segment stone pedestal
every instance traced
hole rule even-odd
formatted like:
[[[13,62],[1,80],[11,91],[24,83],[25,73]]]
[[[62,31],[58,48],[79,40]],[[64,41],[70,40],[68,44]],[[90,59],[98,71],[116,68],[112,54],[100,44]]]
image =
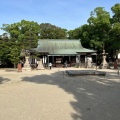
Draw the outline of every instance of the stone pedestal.
[[[102,64],[101,62],[100,69],[108,69],[109,68],[109,64],[107,62],[103,62]]]
[[[31,68],[29,62],[29,56],[26,56],[25,59],[26,60],[23,68],[22,67],[22,71],[31,71]]]
[[[43,66],[42,61],[41,59],[39,62],[38,60],[38,65],[36,69],[38,70],[45,69]]]

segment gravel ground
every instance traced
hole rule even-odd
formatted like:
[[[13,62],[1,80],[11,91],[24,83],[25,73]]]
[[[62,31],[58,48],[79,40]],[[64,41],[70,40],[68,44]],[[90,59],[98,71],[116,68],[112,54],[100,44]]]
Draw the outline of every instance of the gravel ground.
[[[83,76],[77,76],[71,77],[65,74],[64,70],[77,70],[81,68],[54,68],[51,70],[38,70],[22,72],[18,72],[12,69],[0,69],[0,120],[120,120],[120,78],[117,73],[117,70],[112,70],[108,69],[100,70],[98,71],[104,71],[107,73],[106,76],[95,76],[91,75]]]

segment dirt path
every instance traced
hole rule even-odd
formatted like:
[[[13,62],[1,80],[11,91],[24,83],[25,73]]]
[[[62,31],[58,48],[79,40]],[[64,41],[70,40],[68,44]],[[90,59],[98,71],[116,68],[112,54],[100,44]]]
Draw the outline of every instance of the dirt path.
[[[63,75],[65,69],[60,68],[60,69],[45,70],[41,70],[29,72],[23,72],[19,73],[15,71],[10,71],[0,70],[0,120],[120,120],[120,77],[118,77],[116,70],[104,70],[108,74],[105,76],[82,76],[70,77],[65,74]],[[76,68],[71,68],[74,69]]]

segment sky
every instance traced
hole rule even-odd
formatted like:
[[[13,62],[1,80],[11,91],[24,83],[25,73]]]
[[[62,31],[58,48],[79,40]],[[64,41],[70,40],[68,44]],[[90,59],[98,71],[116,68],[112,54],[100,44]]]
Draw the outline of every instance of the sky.
[[[120,3],[120,0],[78,0],[1,0],[0,3],[0,18],[1,16],[0,23],[0,27],[2,27],[2,24],[11,24],[19,22],[24,19],[25,20],[37,22],[38,24],[45,23],[49,23],[56,26],[67,29],[68,30],[72,30],[81,26],[82,25],[86,24],[88,19],[90,16],[90,12],[94,10],[97,7],[104,7],[104,9],[112,15],[111,7],[115,5],[116,3]],[[4,33],[2,32],[4,31],[0,30],[0,34]]]

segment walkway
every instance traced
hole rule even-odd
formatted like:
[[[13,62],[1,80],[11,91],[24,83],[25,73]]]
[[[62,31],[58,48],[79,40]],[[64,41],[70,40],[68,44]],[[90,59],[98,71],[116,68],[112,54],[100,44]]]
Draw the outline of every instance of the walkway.
[[[17,72],[13,70],[4,70],[0,69],[0,120],[119,120],[120,118],[120,78],[117,74],[117,70],[108,70],[110,69],[100,70],[106,72],[106,76],[80,76],[70,77],[63,72],[66,70],[77,70],[81,68],[54,68],[51,70],[36,70],[29,72]]]

